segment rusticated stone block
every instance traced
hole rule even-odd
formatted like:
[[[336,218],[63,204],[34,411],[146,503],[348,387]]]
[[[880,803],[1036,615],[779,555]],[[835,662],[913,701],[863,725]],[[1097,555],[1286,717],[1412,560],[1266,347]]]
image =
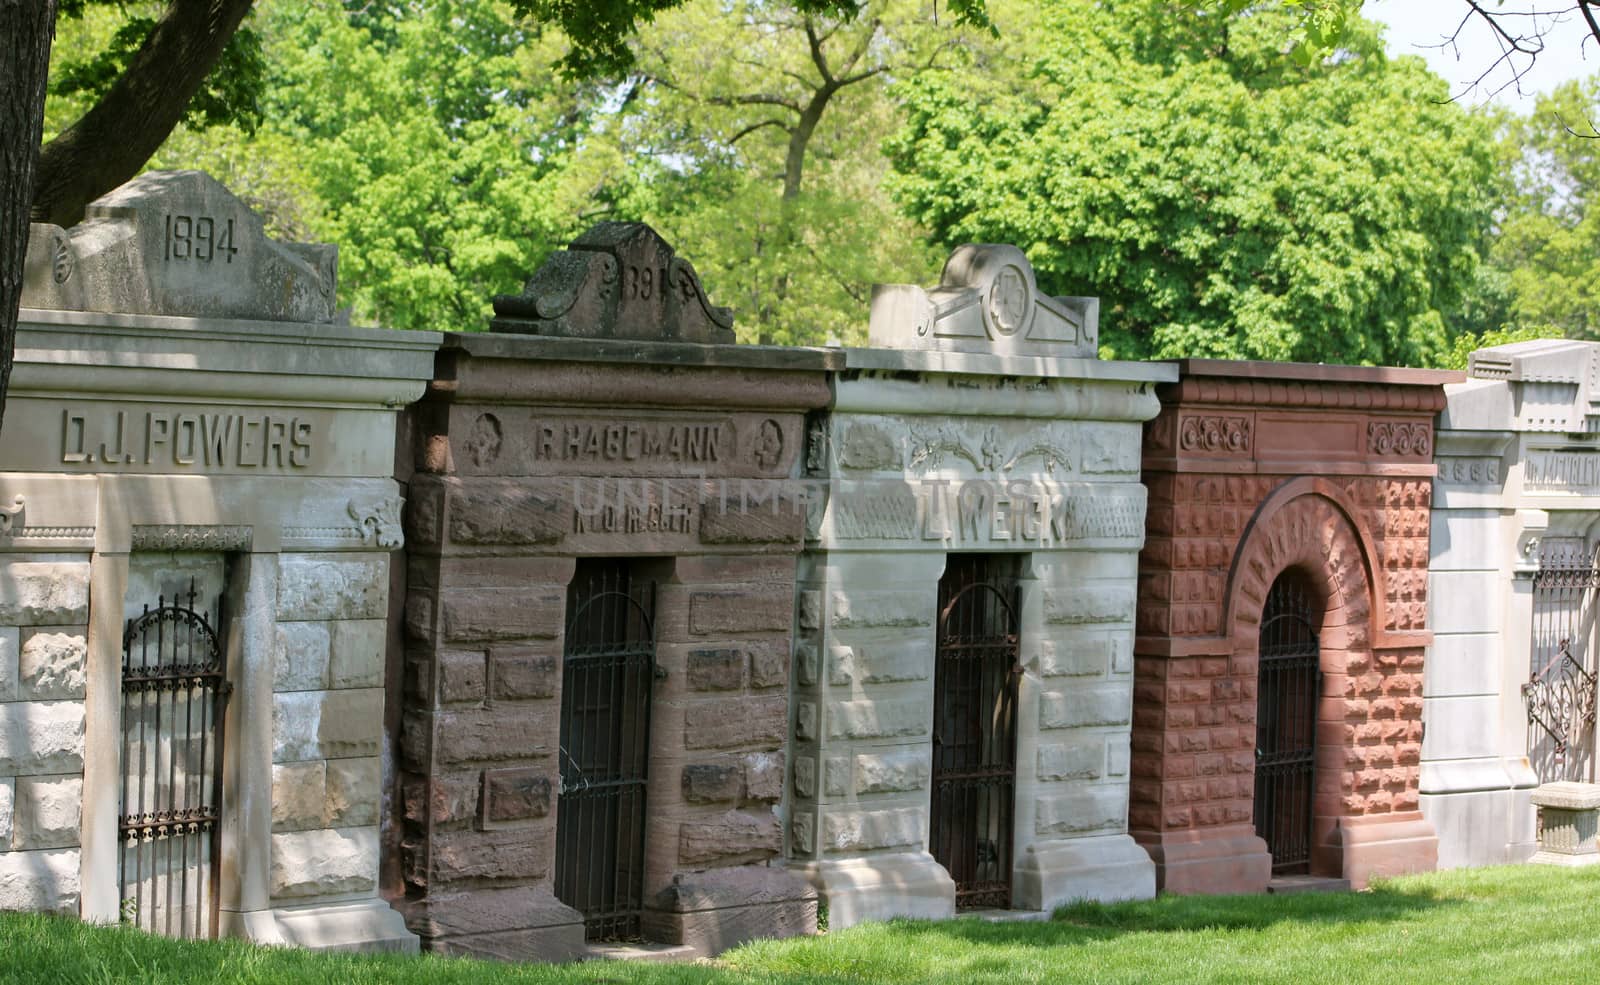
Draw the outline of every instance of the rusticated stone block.
[[[385,620],[344,620],[332,624],[330,686],[335,689],[348,688],[382,687],[387,637],[387,624]]]
[[[276,899],[303,898],[369,892],[375,888],[379,862],[379,840],[377,827],[275,833],[271,837],[270,885],[272,897]]]
[[[783,686],[788,683],[789,641],[785,639],[776,641],[767,641],[745,644],[749,660],[749,683],[752,688],[760,689]]]
[[[717,648],[713,649],[692,649],[687,654],[687,667],[690,689],[698,691],[736,690],[744,687],[744,673],[747,660],[743,650],[735,648]]]
[[[325,689],[328,685],[332,645],[328,622],[278,622],[275,631],[273,686],[275,691],[304,691]]]
[[[0,565],[0,625],[19,626],[73,626],[86,624],[88,620],[89,566],[88,562],[33,562],[11,561]]]
[[[923,847],[926,836],[924,811],[914,808],[898,808],[878,811],[831,811],[824,816],[823,837],[825,850],[840,852],[868,850],[907,846]]]
[[[527,588],[479,588],[447,590],[441,593],[442,625],[444,638],[452,643],[473,640],[495,641],[535,638],[554,639],[560,636],[564,627],[565,597],[561,586],[536,586]]]
[[[540,758],[552,755],[559,737],[559,710],[552,701],[527,704],[497,704],[491,707],[442,712],[436,715],[435,766],[443,766],[468,763]]]
[[[0,850],[9,850],[13,834],[14,822],[14,802],[15,780],[11,778],[0,779]]]
[[[832,592],[830,599],[830,625],[837,629],[882,627],[887,628],[907,628],[931,625],[934,617],[934,599],[928,592],[884,591]]]
[[[856,793],[861,794],[921,790],[927,786],[931,767],[927,753],[922,748],[889,753],[860,754],[855,757],[854,783]]]
[[[717,764],[690,764],[682,768],[682,793],[684,800],[690,803],[709,803],[739,801],[744,794],[744,771],[740,766]]]
[[[326,775],[326,798],[324,808],[324,823],[330,827],[351,827],[379,823],[378,812],[381,794],[381,772],[379,759],[374,757],[328,760]]]
[[[1102,744],[1097,739],[1079,743],[1040,743],[1037,753],[1037,769],[1039,780],[1070,780],[1099,779],[1104,767],[1104,756]],[[1126,759],[1126,746],[1124,745],[1124,762]]]
[[[1063,794],[1039,796],[1035,806],[1035,832],[1040,835],[1075,835],[1101,831],[1119,831],[1123,829],[1127,803],[1127,790],[1119,785],[1087,788]]]
[[[326,800],[326,760],[316,760],[308,762],[280,763],[272,766],[272,822],[274,831],[308,830],[324,827],[324,811]]]
[[[695,591],[690,594],[689,629],[695,635],[723,635],[735,633],[774,632],[787,630],[793,618],[794,602],[790,586],[783,584],[768,585],[758,584],[741,590],[717,590]]]
[[[785,696],[767,697],[737,697],[695,700],[685,705],[685,746],[692,750],[740,748],[776,749],[781,747],[786,736],[788,703]]]
[[[21,851],[71,847],[79,844],[83,781],[80,776],[58,776],[54,777],[21,777],[16,780],[15,789],[12,848]]]
[[[388,582],[388,556],[297,555],[285,554],[280,557],[277,614],[279,621],[320,621],[340,619],[385,619]]]
[[[376,756],[382,728],[383,690],[374,688],[337,691],[313,691],[278,693],[273,700],[274,762],[290,762],[322,759]]]
[[[420,824],[430,822],[441,825],[474,820],[477,813],[480,794],[480,775],[475,772],[453,774],[437,773],[428,778],[418,777],[408,778],[403,785],[404,808],[406,820]]]
[[[484,773],[484,815],[487,822],[512,822],[543,818],[549,814],[552,800],[552,784],[547,770],[540,768],[489,770]]]
[[[0,852],[0,911],[18,911],[51,912],[78,916],[80,888],[79,890],[80,856],[78,849],[62,850]]]
[[[1132,622],[1135,605],[1134,589],[1130,586],[1112,585],[1108,586],[1075,586],[1064,590],[1047,589],[1043,594],[1044,616],[1047,623],[1062,625],[1101,623]]]
[[[912,639],[878,641],[848,645],[834,644],[827,648],[829,682],[837,687],[857,683],[880,683],[928,679],[933,663],[932,640]]]
[[[448,651],[439,654],[435,661],[436,672],[438,676],[438,696],[441,703],[482,702],[486,696],[487,664],[484,651]]]
[[[753,861],[777,855],[781,850],[781,828],[777,818],[769,814],[760,817],[738,810],[731,810],[713,820],[698,822],[686,822],[680,825],[679,862],[688,865],[701,865],[715,861],[730,863],[736,861]]]
[[[803,540],[805,519],[803,510],[797,510],[792,497],[767,498],[764,502],[741,501],[738,488],[733,488],[727,497],[707,497],[701,504],[700,540],[707,544],[774,544],[799,545]],[[771,493],[763,488],[759,493]]]
[[[17,627],[0,627],[0,702],[14,701],[18,695],[20,632]]]
[[[548,649],[507,646],[490,647],[489,656],[491,696],[498,700],[521,700],[553,697],[557,692],[560,681],[558,660]]]
[[[919,699],[867,700],[831,702],[828,707],[828,729],[831,738],[868,738],[925,735],[931,725],[932,711],[927,702]]]
[[[1113,640],[1088,636],[1039,640],[1035,645],[1038,655],[1041,675],[1047,677],[1076,676],[1105,676],[1112,662]]]
[[[38,700],[82,698],[85,694],[87,652],[84,631],[59,632],[42,630],[26,635],[22,642],[19,664],[22,697]]]
[[[1125,686],[1112,688],[1078,689],[1066,692],[1042,692],[1040,700],[1040,727],[1048,729],[1093,726],[1125,725],[1130,722],[1131,708],[1130,690]]]
[[[435,833],[432,842],[432,880],[434,885],[472,879],[477,880],[529,881],[542,878],[548,874],[550,862],[545,838],[531,837],[528,828],[519,826],[484,831],[464,830]]]
[[[26,702],[0,704],[0,775],[42,775],[81,772],[83,763],[84,704],[76,701]]]
[[[451,542],[464,545],[551,545],[560,541],[570,520],[569,506],[558,497],[545,492],[529,488],[521,480],[501,481],[475,478],[450,491],[449,536]]]
[[[751,754],[744,757],[745,797],[750,800],[771,802],[780,800],[782,796],[785,757],[782,751],[774,753],[767,752]]]

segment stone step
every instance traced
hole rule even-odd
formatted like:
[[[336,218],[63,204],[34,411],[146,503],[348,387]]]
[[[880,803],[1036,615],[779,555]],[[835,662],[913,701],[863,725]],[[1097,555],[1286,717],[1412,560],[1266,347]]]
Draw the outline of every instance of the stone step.
[[[692,945],[677,945],[642,942],[629,943],[597,943],[588,945],[586,959],[593,960],[618,960],[656,962],[685,962],[697,959],[700,955]]]
[[[1286,894],[1310,892],[1348,892],[1351,888],[1350,883],[1347,879],[1304,875],[1286,875],[1274,877],[1267,885],[1267,892],[1273,894]]]
[[[1043,911],[991,908],[986,907],[962,910],[957,913],[958,918],[967,918],[980,919],[991,922],[1015,922],[1044,921],[1050,918],[1050,912]]]

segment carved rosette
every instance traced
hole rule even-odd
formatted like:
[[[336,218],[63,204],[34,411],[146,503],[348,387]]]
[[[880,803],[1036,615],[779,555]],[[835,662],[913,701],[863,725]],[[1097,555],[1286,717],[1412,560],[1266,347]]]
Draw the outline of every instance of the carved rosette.
[[[1204,415],[1184,417],[1179,430],[1179,445],[1182,450],[1232,454],[1243,454],[1249,452],[1251,445],[1251,420],[1245,416]]]
[[[1429,424],[1418,422],[1373,421],[1368,423],[1368,452],[1378,455],[1425,458],[1429,456],[1432,450],[1431,429]]]
[[[388,549],[399,549],[404,543],[401,521],[402,498],[395,496],[362,500],[351,500],[347,508],[350,515],[355,521],[362,542],[372,541],[377,547]]]

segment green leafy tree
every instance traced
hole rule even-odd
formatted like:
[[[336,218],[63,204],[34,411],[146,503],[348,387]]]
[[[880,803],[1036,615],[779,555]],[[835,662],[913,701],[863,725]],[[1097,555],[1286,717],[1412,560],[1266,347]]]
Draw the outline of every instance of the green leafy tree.
[[[1103,348],[1119,358],[1194,356],[1430,365],[1451,352],[1449,319],[1473,289],[1499,189],[1490,121],[1443,102],[1446,88],[1417,58],[1387,59],[1374,29],[1356,24],[1339,59],[1301,63],[1281,56],[1290,15],[1259,8],[1230,15],[1176,10],[1157,0],[1100,3],[1000,4],[989,4],[1001,39],[978,49],[967,72],[917,76],[900,88],[909,123],[890,141],[898,194],[908,210],[943,242],[1004,241],[1023,246],[1050,292],[1101,295]]]

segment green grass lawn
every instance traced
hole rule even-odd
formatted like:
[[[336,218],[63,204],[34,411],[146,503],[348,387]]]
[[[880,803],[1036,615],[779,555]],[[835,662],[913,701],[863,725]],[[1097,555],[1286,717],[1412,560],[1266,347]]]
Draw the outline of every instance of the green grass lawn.
[[[34,915],[0,915],[0,982],[61,983],[246,983],[450,985],[481,982],[640,983],[1025,983],[1029,982],[1158,983],[1424,983],[1428,985],[1600,983],[1600,872],[1525,866],[1444,873],[1392,881],[1364,894],[1167,898],[1141,903],[1069,907],[1047,923],[992,923],[974,919],[870,925],[811,939],[753,943],[712,961],[678,966],[603,962],[561,966],[508,965],[426,957],[319,955],[226,942],[177,944],[123,928],[92,928],[72,920]]]

